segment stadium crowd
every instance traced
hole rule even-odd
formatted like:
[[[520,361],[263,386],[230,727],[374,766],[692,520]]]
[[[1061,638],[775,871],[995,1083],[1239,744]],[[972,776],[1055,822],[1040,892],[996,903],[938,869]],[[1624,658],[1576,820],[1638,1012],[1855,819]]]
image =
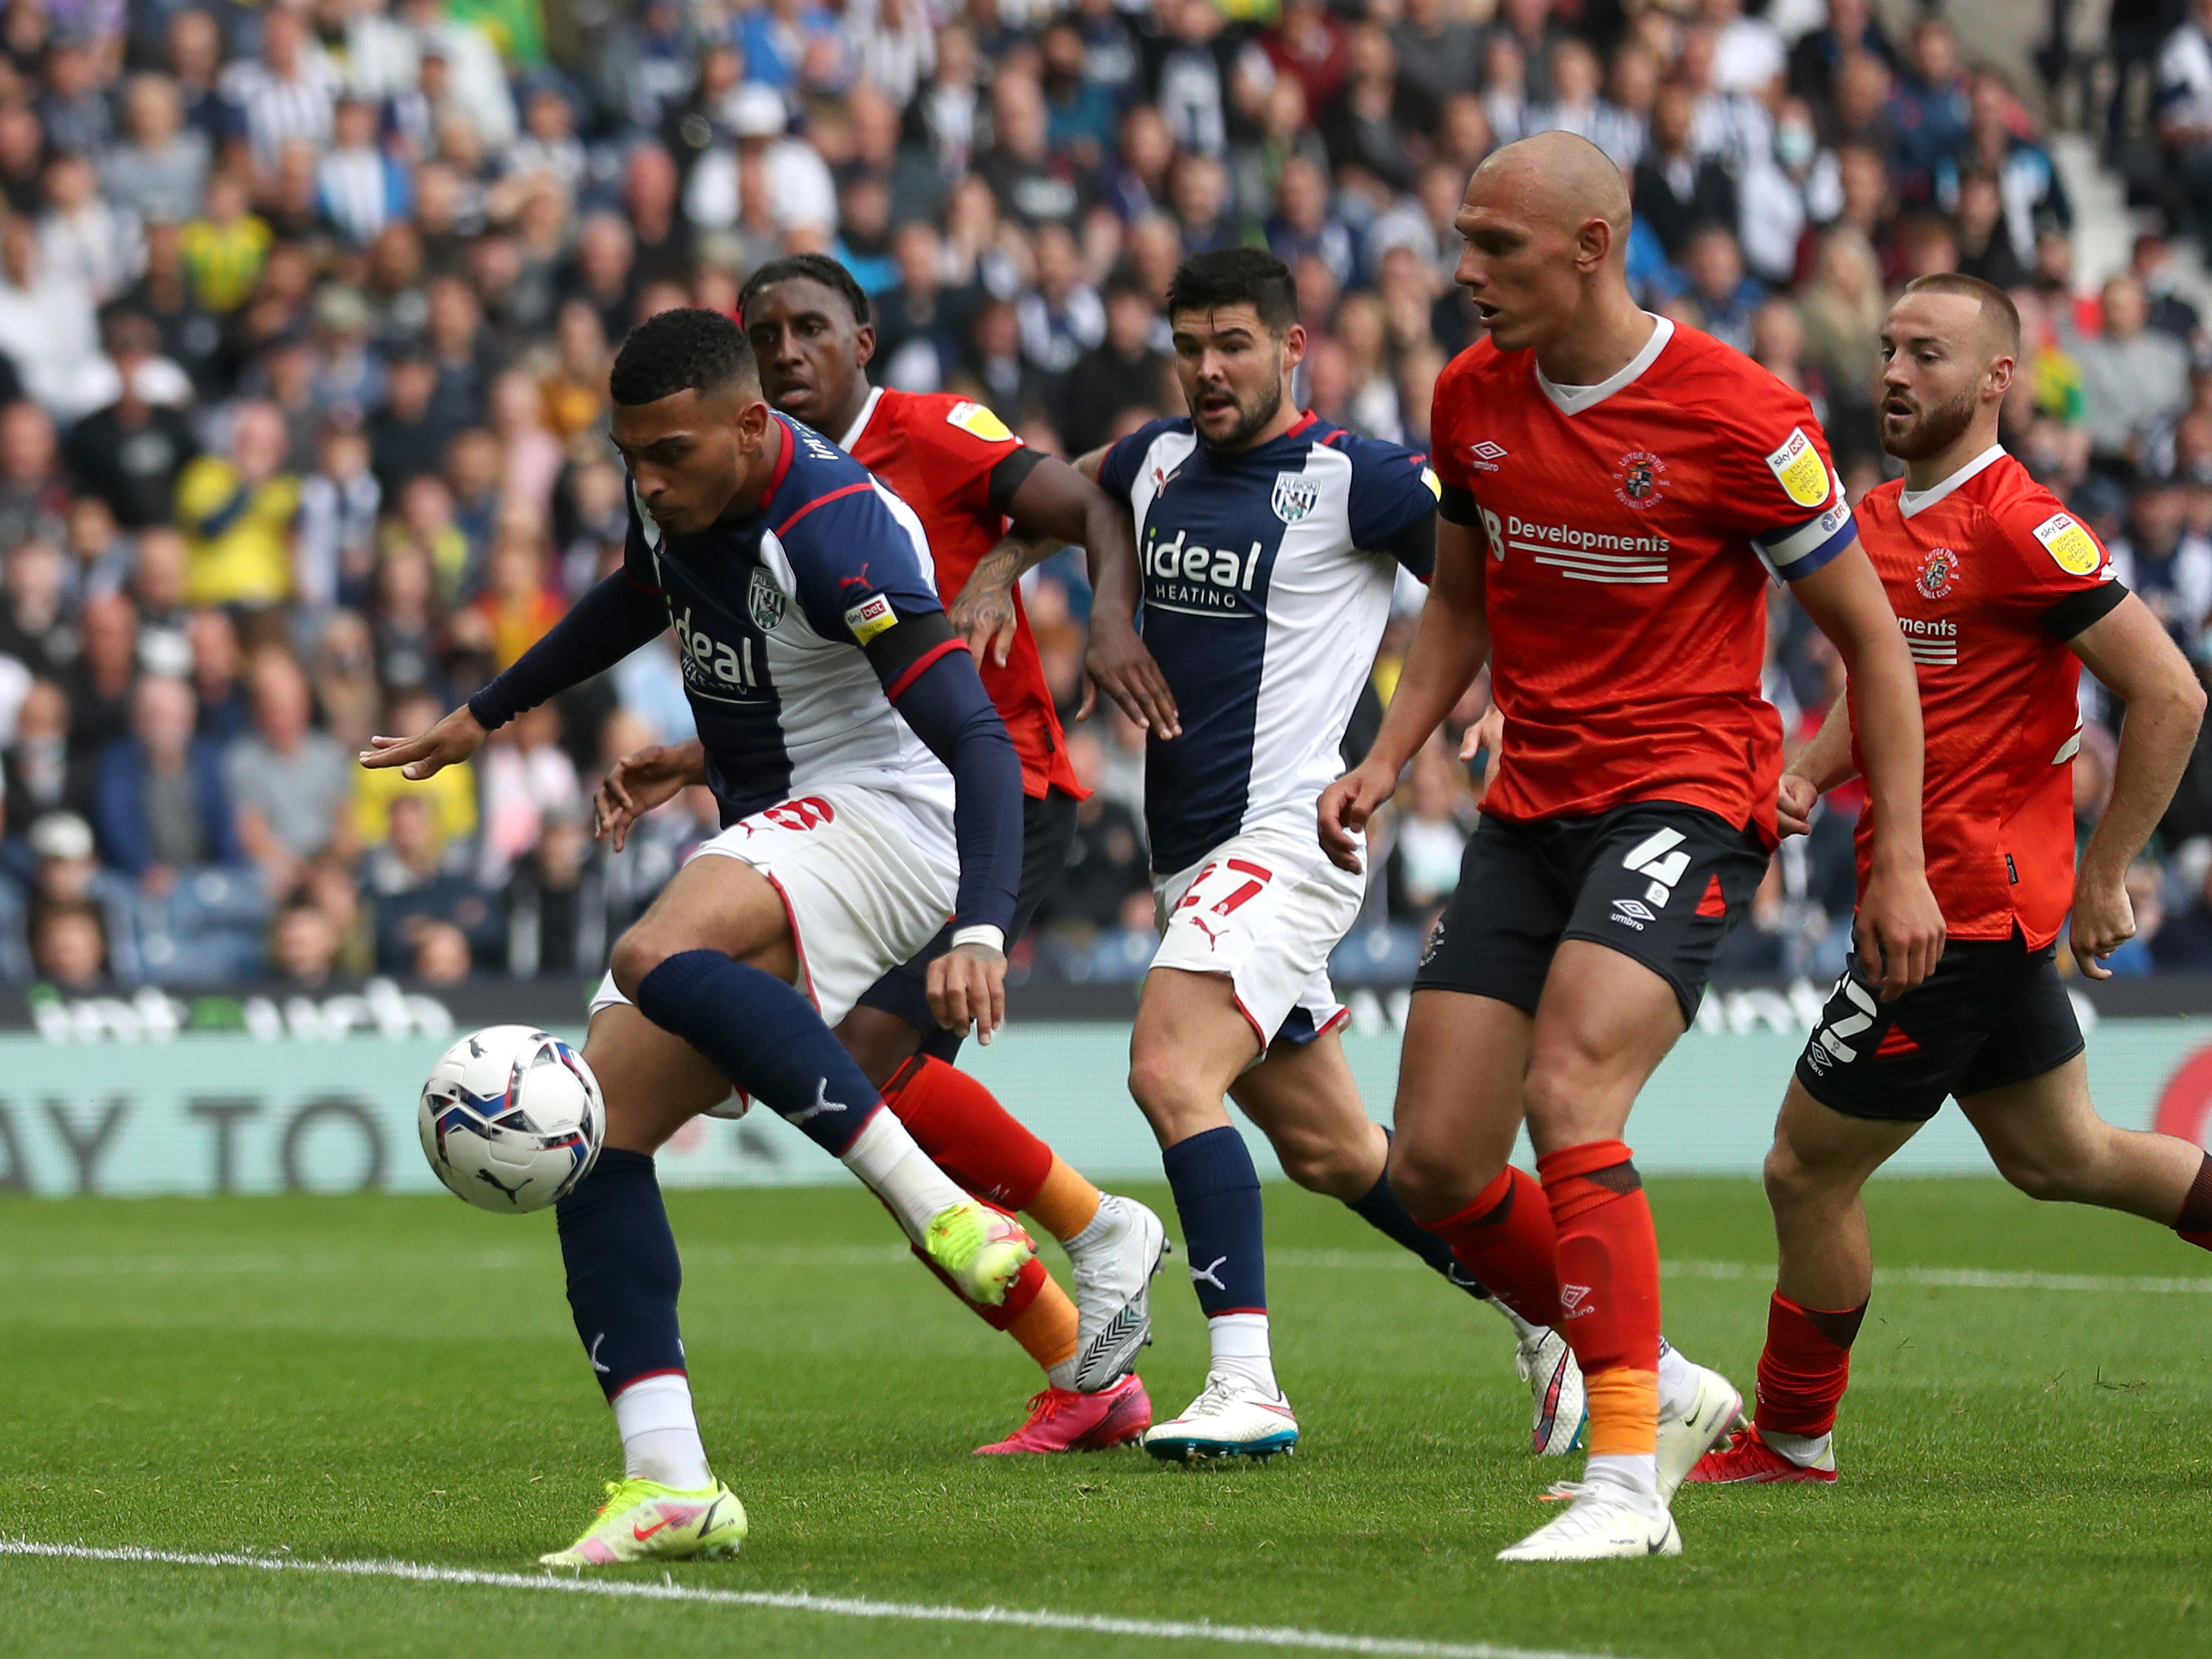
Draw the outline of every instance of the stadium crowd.
[[[1294,266],[1313,343],[1301,380],[1305,404],[1354,429],[1423,446],[1432,382],[1475,329],[1451,277],[1454,214],[1470,169],[1497,143],[1553,127],[1591,137],[1633,178],[1632,279],[1645,304],[1745,350],[1813,399],[1854,495],[1881,479],[1872,386],[1886,294],[1916,273],[1958,268],[2014,290],[2032,342],[2008,415],[2008,442],[2112,546],[2122,572],[2200,660],[2212,656],[2212,348],[2153,235],[2120,272],[2076,271],[2067,197],[2023,100],[1931,15],[1893,35],[1856,0],[1774,0],[1763,18],[1718,0],[1282,0],[1279,9],[1214,0],[773,1],[727,9],[711,0],[11,0],[0,15],[0,976],[80,989],[115,983],[586,973],[715,818],[703,790],[665,808],[614,858],[588,836],[589,792],[614,757],[690,729],[668,641],[498,733],[478,761],[418,786],[352,763],[370,732],[414,732],[516,657],[621,556],[623,479],[605,438],[610,352],[640,318],[684,303],[730,309],[749,270],[787,251],[833,252],[872,296],[879,381],[973,397],[1049,452],[1074,455],[1178,405],[1159,298],[1182,255],[1239,242],[1268,246]],[[1070,755],[1093,790],[1074,862],[1017,967],[1080,979],[1134,975],[1152,951],[1138,732],[1109,711],[1073,730]],[[1480,778],[1440,742],[1419,759],[1394,811],[1346,976],[1402,979],[1457,871]],[[1780,858],[1723,975],[1835,972],[1851,893],[1848,803]],[[2138,878],[2142,933],[2115,967],[2212,969],[2212,750],[2205,752]],[[2212,3],[2162,46],[2155,116],[2179,179],[2212,177]],[[1031,577],[1029,611],[1065,711],[1079,702],[1085,589],[1071,552]],[[1838,687],[1832,653],[1778,601],[1768,690],[1794,730],[1810,731]],[[2075,776],[2085,834],[2110,780],[2108,710],[2094,705]],[[1370,732],[1419,599],[1412,585],[1375,671]]]

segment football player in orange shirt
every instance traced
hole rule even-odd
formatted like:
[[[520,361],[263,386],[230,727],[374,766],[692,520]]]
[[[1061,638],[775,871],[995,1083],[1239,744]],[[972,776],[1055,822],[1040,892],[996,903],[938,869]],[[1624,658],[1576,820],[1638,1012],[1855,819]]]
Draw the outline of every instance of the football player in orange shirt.
[[[1340,861],[1356,857],[1352,835],[1395,789],[1401,770],[1488,662],[1504,726],[1503,752],[1458,884],[1417,977],[1402,1056],[1390,1175],[1407,1206],[1522,1317],[1563,1329],[1585,1374],[1590,1458],[1561,1513],[1501,1559],[1554,1560],[1680,1552],[1669,1503],[1679,1480],[1740,1418],[1741,1398],[1723,1377],[1685,1361],[1661,1341],[1657,1254],[1650,1209],[1623,1131],[1637,1093],[1686,1027],[1723,937],[1747,905],[1771,855],[1781,726],[1759,695],[1767,573],[1781,575],[1851,669],[1880,832],[1859,935],[1886,997],[1906,993],[1934,967],[1943,929],[1920,859],[1921,732],[1910,656],[1837,487],[1810,407],[1748,358],[1638,308],[1624,275],[1630,198],[1617,168],[1587,140],[1555,131],[1503,147],[1475,170],[1456,223],[1467,242],[1457,270],[1489,331],[1439,379],[1432,422],[1432,460],[1443,485],[1434,585],[1370,757],[1322,797],[1319,832]],[[1537,1153],[1541,1186],[1508,1163],[1524,1121]]]
[[[1954,1096],[2003,1176],[2033,1197],[2115,1207],[2176,1229],[2187,1242],[2212,1249],[2212,1156],[2185,1139],[2118,1128],[2098,1117],[2088,1092],[2081,1032],[2055,963],[2057,937],[2071,905],[2070,951],[2086,975],[2109,977],[2101,960],[2136,931],[2124,877],[2168,804],[2192,750],[2206,697],[2194,673],[2149,608],[2117,580],[2096,538],[1998,445],[1999,410],[2019,362],[2020,319],[2004,292],[1976,278],[1949,273],[1916,279],[1890,311],[1883,332],[1882,444],[1906,469],[1858,504],[1859,526],[1916,660],[1926,734],[1923,830],[1929,879],[1945,915],[1948,944],[1932,976],[1899,1000],[1879,1001],[1863,963],[1852,958],[1796,1065],[1765,1170],[1780,1249],[1753,1426],[1703,1460],[1687,1479],[1707,1483],[1836,1480],[1832,1432],[1873,1278],[1863,1183]],[[2126,705],[2111,800],[2076,869],[2071,761],[2081,743],[2077,684],[2083,664]],[[1802,832],[1818,796],[1857,773],[1850,713],[1841,699],[1780,780],[1778,811],[1785,831]],[[1861,892],[1865,891],[1871,825],[1858,822]]]
[[[1030,1453],[1102,1449],[1135,1441],[1152,1423],[1151,1403],[1133,1367],[1150,1336],[1149,1282],[1167,1245],[1160,1219],[1135,1200],[1102,1193],[1008,1113],[982,1084],[952,1064],[966,1033],[939,1028],[926,997],[927,964],[954,944],[949,927],[926,951],[867,990],[836,1032],[912,1136],[956,1182],[996,1206],[1025,1212],[1069,1251],[1074,1301],[1032,1260],[998,1307],[969,1304],[982,1320],[1012,1334],[1047,1374],[1023,1426],[980,1453]],[[875,345],[866,295],[841,264],[822,254],[799,254],[761,266],[742,290],[742,319],[769,403],[840,445],[896,491],[922,520],[934,562],[934,583],[949,605],[1012,530],[1135,557],[1127,514],[1067,463],[1025,447],[987,407],[955,397],[871,387],[866,371]],[[1016,593],[1009,615],[977,622],[953,609],[954,630],[969,635],[983,682],[1021,757],[1024,789],[1024,847],[1019,901],[1005,944],[1011,948],[1066,864],[1084,789],[1073,773],[1036,646]],[[703,776],[703,751],[694,743],[644,750],[618,763],[601,793],[602,822],[623,823]],[[1141,646],[1127,672],[1109,688],[1140,722],[1172,723],[1174,705]]]

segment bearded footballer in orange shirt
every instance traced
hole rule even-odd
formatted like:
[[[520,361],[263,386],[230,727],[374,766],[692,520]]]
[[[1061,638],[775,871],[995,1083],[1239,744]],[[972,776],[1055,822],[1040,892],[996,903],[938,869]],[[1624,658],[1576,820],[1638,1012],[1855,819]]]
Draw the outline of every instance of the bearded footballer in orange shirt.
[[[815,428],[890,485],[921,520],[934,565],[932,574],[1012,740],[1023,769],[1024,842],[1018,901],[1004,945],[1011,948],[1066,864],[1084,790],[1066,756],[1062,729],[1018,593],[980,628],[953,603],[1011,528],[1135,555],[1127,514],[1067,463],[1025,447],[988,408],[955,397],[872,388],[865,373],[875,343],[866,295],[843,265],[822,254],[799,254],[763,264],[743,289],[740,320],[758,362],[763,394],[778,410]],[[1026,1212],[1068,1250],[1076,1289],[1073,1302],[1032,1259],[997,1306],[968,1304],[988,1324],[1011,1333],[1047,1375],[1021,1429],[978,1452],[1006,1455],[1104,1449],[1135,1441],[1152,1424],[1151,1403],[1133,1367],[1150,1334],[1148,1285],[1167,1244],[1158,1217],[1135,1200],[1101,1192],[1009,1114],[981,1083],[953,1064],[966,1032],[940,1028],[925,994],[928,964],[956,943],[950,925],[927,951],[880,979],[837,1027],[837,1036],[918,1144],[961,1186],[997,1207]],[[703,776],[704,752],[694,743],[644,750],[621,762],[601,792],[601,823],[611,830]],[[1174,707],[1143,647],[1109,689],[1141,720],[1171,723]]]
[[[1920,866],[1921,732],[1911,659],[1832,476],[1810,407],[1747,358],[1638,308],[1624,276],[1630,199],[1618,169],[1583,138],[1549,132],[1498,149],[1475,171],[1456,223],[1467,242],[1457,270],[1490,334],[1449,365],[1437,388],[1431,453],[1443,488],[1432,590],[1370,758],[1322,797],[1319,832],[1340,861],[1355,856],[1351,836],[1395,789],[1401,770],[1488,662],[1504,725],[1503,752],[1458,884],[1417,977],[1402,1056],[1390,1177],[1407,1206],[1522,1317],[1563,1330],[1585,1373],[1589,1454],[1584,1480],[1554,1490],[1572,1503],[1501,1559],[1563,1560],[1680,1553],[1670,1498],[1697,1459],[1740,1419],[1741,1397],[1724,1379],[1674,1354],[1660,1340],[1658,1260],[1650,1209],[1622,1131],[1638,1091],[1686,1027],[1722,939],[1753,894],[1774,847],[1774,793],[1782,763],[1779,716],[1759,697],[1767,573],[1781,575],[1851,669],[1881,833],[1859,929],[1886,995],[1903,994],[1928,974],[1941,950],[1942,920]],[[1540,1186],[1508,1163],[1524,1121],[1538,1155]]]
[[[2212,1157],[2187,1140],[2114,1127],[2097,1116],[2087,1090],[2082,1036],[2053,958],[2070,904],[2070,949],[2085,975],[2109,977],[2100,960],[2136,932],[2124,875],[2166,807],[2192,749],[2206,696],[2194,673],[2149,609],[2117,580],[2097,538],[1998,445],[1999,411],[2019,358],[2019,315],[2002,289],[1948,273],[1915,280],[1891,310],[1883,331],[1882,444],[1907,470],[1859,503],[1858,522],[1915,659],[1927,736],[1923,829],[1929,878],[1944,913],[1948,942],[1932,976],[1899,1000],[1881,1003],[1855,958],[1828,1002],[1784,1099],[1765,1173],[1780,1248],[1753,1425],[1702,1461],[1687,1479],[1711,1484],[1836,1480],[1832,1431],[1872,1283],[1871,1249],[1861,1188],[1954,1095],[2002,1173],[2032,1197],[2115,1207],[2175,1228],[2187,1242],[2212,1249]],[[2126,706],[2111,802],[2075,870],[2071,759],[2080,744],[2079,673],[2084,663]],[[1852,720],[1841,700],[1780,781],[1778,813],[1785,831],[1802,832],[1818,796],[1857,773]],[[1869,814],[1858,822],[1861,892],[1869,879]]]

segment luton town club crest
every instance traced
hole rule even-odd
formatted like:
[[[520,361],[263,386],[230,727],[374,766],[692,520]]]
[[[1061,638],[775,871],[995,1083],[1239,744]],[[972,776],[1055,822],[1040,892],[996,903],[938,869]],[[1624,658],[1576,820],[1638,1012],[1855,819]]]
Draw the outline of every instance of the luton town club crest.
[[[1643,511],[1659,501],[1670,481],[1666,461],[1649,452],[1636,449],[1621,456],[1615,474],[1617,499],[1634,508]]]
[[[1279,473],[1275,480],[1272,501],[1273,511],[1286,525],[1294,525],[1310,514],[1318,503],[1318,483],[1302,474]]]
[[[1959,556],[1950,549],[1939,547],[1927,552],[1915,582],[1916,590],[1923,599],[1935,599],[1945,597],[1954,586],[1959,574]]]

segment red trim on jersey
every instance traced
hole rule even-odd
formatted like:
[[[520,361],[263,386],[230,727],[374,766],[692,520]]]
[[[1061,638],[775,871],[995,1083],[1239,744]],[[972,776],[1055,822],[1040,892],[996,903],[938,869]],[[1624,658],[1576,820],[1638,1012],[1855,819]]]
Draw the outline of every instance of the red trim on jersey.
[[[1259,1022],[1236,992],[1232,977],[1232,1000],[1239,1013],[1251,1027],[1258,1040],[1263,1055],[1272,1042],[1270,1035],[1262,1029]]]
[[[1326,1035],[1344,1026],[1351,1018],[1348,1006],[1340,1006],[1333,1016],[1316,1029],[1316,1036]]]
[[[842,497],[872,489],[872,481],[865,479],[844,486],[810,501],[776,526],[774,532],[781,538],[799,521],[817,508]]]
[[[688,1376],[688,1372],[682,1367],[653,1369],[628,1379],[608,1396],[611,1402],[629,1389],[644,1381],[664,1376]]]
[[[885,690],[886,700],[894,702],[933,664],[953,652],[967,652],[969,648],[963,640],[956,638],[943,641],[933,647],[900,674]]]
[[[759,510],[765,513],[772,503],[777,491],[787,473],[793,457],[794,444],[793,436],[779,420],[775,424],[780,438],[781,447],[759,504]]]
[[[637,580],[625,566],[623,572],[626,582],[636,591],[654,597],[665,597],[665,590],[659,586],[647,585]]]
[[[1309,410],[1301,414],[1298,417],[1285,431],[1284,437],[1293,437],[1301,434],[1317,422],[1320,418],[1316,411]]]

